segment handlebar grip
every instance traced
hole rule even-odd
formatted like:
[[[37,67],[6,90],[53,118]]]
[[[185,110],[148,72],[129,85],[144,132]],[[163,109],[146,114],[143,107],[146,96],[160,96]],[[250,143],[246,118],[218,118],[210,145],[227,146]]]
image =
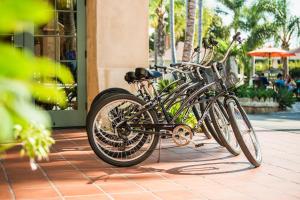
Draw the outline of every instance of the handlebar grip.
[[[174,67],[181,66],[183,64],[181,63],[173,63],[169,65],[171,66],[169,67]]]
[[[207,38],[203,38],[202,43],[204,48],[207,49],[209,48],[209,44]]]
[[[198,45],[195,49],[194,47],[194,52],[199,52],[200,51],[200,47]]]
[[[154,70],[161,69],[166,70],[167,68],[168,67],[155,65],[152,67],[149,68],[152,69],[156,69]]]
[[[212,37],[209,38],[209,43],[213,46],[217,46],[218,45],[218,41],[216,40]]]
[[[224,69],[224,65],[221,63],[217,63],[217,65],[216,66],[218,70],[220,70]]]
[[[242,33],[238,32],[233,36],[233,40],[236,40],[234,41],[238,40],[241,34]]]

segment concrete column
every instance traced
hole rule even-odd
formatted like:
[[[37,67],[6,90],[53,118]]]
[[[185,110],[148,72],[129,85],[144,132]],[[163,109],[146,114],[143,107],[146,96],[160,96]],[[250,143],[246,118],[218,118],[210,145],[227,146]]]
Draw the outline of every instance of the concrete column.
[[[87,13],[88,32],[93,32],[88,34],[88,62],[88,78],[87,82],[88,92],[88,99],[89,103],[99,91],[103,90],[110,87],[120,87],[133,90],[124,80],[124,76],[126,72],[132,70],[137,67],[148,67],[149,50],[148,37],[148,8],[149,4],[148,0],[88,0]]]

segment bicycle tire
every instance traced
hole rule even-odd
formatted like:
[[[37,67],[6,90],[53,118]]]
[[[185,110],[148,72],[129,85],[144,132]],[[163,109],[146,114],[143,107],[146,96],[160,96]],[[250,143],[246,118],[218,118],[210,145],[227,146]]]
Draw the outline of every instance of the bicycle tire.
[[[206,127],[204,123],[200,126],[200,127],[207,139],[211,139],[212,137],[207,127]],[[201,116],[199,113],[199,110],[195,107],[197,106],[193,106],[192,110],[194,114],[194,117],[195,115],[197,121],[199,121]]]
[[[246,113],[240,104],[236,102],[237,101],[233,99],[229,99],[226,101],[226,105],[228,112],[232,125],[234,133],[244,154],[248,160],[254,167],[258,167],[261,165],[262,161],[261,148],[258,141],[256,134],[250,121]],[[247,145],[245,139],[241,130],[241,124],[237,121],[237,117],[236,116],[235,111],[237,111],[242,115],[242,119],[249,130],[253,134],[251,135],[250,136],[251,142],[253,146],[255,151],[253,155],[253,153]],[[254,143],[253,139],[256,141]],[[253,135],[254,139],[252,136]]]
[[[95,143],[93,128],[94,130],[94,124],[93,120],[89,120],[88,123],[86,127],[87,129],[88,139],[91,147],[97,156],[105,162],[112,165],[120,167],[128,167],[136,165],[142,162],[150,156],[154,150],[157,145],[159,139],[159,135],[155,134],[152,136],[154,137],[151,144],[150,145],[149,149],[141,156],[136,159],[132,159],[128,161],[122,161],[122,162],[115,159],[112,159],[102,151],[104,150],[100,150],[96,142]],[[91,119],[96,118],[96,117],[98,113],[105,105],[110,103],[111,102],[122,99],[128,100],[136,103],[142,106],[145,105],[145,102],[137,97],[133,95],[129,94],[119,94],[117,95],[113,95],[110,97],[106,98],[99,102],[99,104],[95,105],[94,109],[91,110]],[[154,111],[152,110],[148,110],[147,112],[152,119],[154,123],[158,123],[158,119]]]
[[[213,104],[209,112],[210,112],[211,119],[217,134],[218,134],[218,138],[223,142],[221,143],[225,145],[224,146],[232,155],[237,156],[240,154],[241,150],[238,143],[235,138],[234,133],[232,134],[230,134],[230,128],[227,126],[231,126],[231,124],[232,123],[228,122],[225,116],[226,114],[223,113],[222,108],[220,108],[219,104],[215,103],[213,103]],[[222,118],[221,121],[223,121],[222,127],[221,128],[219,122],[221,117]],[[236,143],[232,145],[232,141]],[[225,125],[229,123],[230,123],[230,125]]]
[[[208,116],[204,118],[204,122],[203,122],[207,128],[210,134],[220,146],[224,146],[224,145],[218,136],[216,132],[216,131],[213,126],[210,118],[208,117],[210,116]],[[200,109],[203,114],[205,109],[205,105],[204,103],[200,103]]]

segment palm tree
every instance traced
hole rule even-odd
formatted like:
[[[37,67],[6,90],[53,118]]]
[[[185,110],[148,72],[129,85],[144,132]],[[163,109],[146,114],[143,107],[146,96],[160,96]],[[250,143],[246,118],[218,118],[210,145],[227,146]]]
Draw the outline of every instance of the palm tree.
[[[250,61],[250,57],[246,53],[257,48],[262,46],[268,39],[272,38],[275,33],[275,28],[274,23],[269,20],[270,16],[274,11],[274,7],[271,1],[267,0],[258,0],[249,6],[245,4],[246,0],[219,0],[222,4],[234,14],[232,22],[229,26],[236,32],[240,29],[248,35],[247,39],[243,42],[242,46],[238,50],[237,56],[239,61],[240,67],[241,72],[244,73],[244,69],[249,78],[252,77],[251,73],[252,65]],[[221,13],[224,13],[224,11],[217,10]]]
[[[275,41],[280,41],[282,49],[289,50],[290,46],[291,39],[295,36],[299,38],[300,34],[300,18],[289,14],[290,12],[288,8],[288,5],[287,0],[279,0],[275,1],[275,3],[276,8],[273,10],[275,10],[274,15],[275,20],[274,23],[277,29],[275,36]],[[284,77],[286,77],[289,73],[288,63],[288,59],[283,57],[282,62],[283,60],[283,65]]]
[[[164,2],[164,0],[151,0],[150,3],[150,15],[151,25],[155,30],[154,48],[155,50],[155,64],[163,65],[163,57],[165,53],[165,45],[166,31],[166,27],[165,18],[166,10]]]
[[[269,21],[269,16],[273,11],[273,7],[269,1],[264,0],[260,0],[248,7],[244,7],[242,11],[243,16],[244,16],[241,20],[239,24],[241,29],[248,34],[248,38],[245,41],[241,47],[239,57],[242,65],[249,77],[252,77],[251,73],[252,65],[250,61],[250,57],[246,55],[246,53],[262,46],[263,46],[268,39],[272,38],[275,33],[275,28],[273,23]]]
[[[242,16],[242,11],[245,5],[246,0],[217,0],[221,3],[229,10],[232,12],[233,12],[233,19],[231,25],[235,33],[237,32],[239,28],[239,24]],[[229,14],[228,13],[224,11],[220,11],[227,14]]]
[[[187,0],[187,18],[185,36],[185,40],[184,45],[183,56],[182,61],[187,62],[189,62],[191,57],[193,47],[195,28],[196,9],[196,0]]]

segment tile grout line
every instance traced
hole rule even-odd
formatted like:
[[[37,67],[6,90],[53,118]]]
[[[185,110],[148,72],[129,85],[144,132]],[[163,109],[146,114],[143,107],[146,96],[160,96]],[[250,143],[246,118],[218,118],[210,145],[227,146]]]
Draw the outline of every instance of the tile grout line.
[[[123,175],[121,175],[130,181],[130,182],[134,182],[133,183],[144,191],[146,192],[150,192],[150,193],[155,199],[160,200],[162,199],[160,198],[156,195],[150,191],[138,184],[128,178],[127,176]],[[95,157],[89,154],[87,155],[92,158],[97,162],[100,162],[99,159],[98,159]],[[67,139],[68,140],[74,144],[78,145],[75,141]],[[112,167],[110,168],[108,168],[114,171],[115,172],[116,172],[116,168]]]
[[[164,176],[158,172],[155,172],[154,170],[154,174],[156,174],[161,177],[165,180],[169,182],[184,188],[188,191],[193,193],[191,188],[185,185],[179,183]],[[204,197],[208,200],[210,200],[210,198],[208,198],[208,197],[204,195]],[[212,155],[210,153],[206,152],[206,154]]]
[[[14,190],[13,190],[11,181],[10,181],[7,173],[3,164],[3,161],[0,157],[0,162],[1,168],[4,174],[6,181],[8,185],[9,191],[13,200],[17,199],[16,198],[16,196]]]
[[[39,169],[42,173],[43,175],[47,180],[51,186],[54,191],[59,195],[60,199],[64,200],[65,199],[61,193],[55,185],[48,176],[47,174],[38,163],[36,163]]]
[[[163,178],[164,179],[171,183],[174,183],[176,185],[182,186],[186,188],[189,191],[191,191],[191,189],[186,187],[185,186],[178,183],[169,179],[166,177],[165,177],[157,172],[154,172],[154,174],[156,174]],[[149,192],[155,197],[159,199],[162,199],[156,195],[151,191],[148,190],[142,186],[133,181],[130,180],[130,182],[132,182],[136,185],[144,190],[144,191]],[[98,159],[90,155],[89,156],[93,158],[98,162],[101,162]],[[116,171],[116,168],[109,168],[112,169],[114,171]],[[70,141],[75,144],[77,143],[71,140]],[[148,169],[149,173],[153,173],[150,169],[149,171]],[[125,177],[128,179],[129,179],[126,175]],[[206,153],[210,155],[212,154],[208,153]],[[205,197],[206,198],[208,199],[209,198]],[[169,148],[164,148],[167,149]],[[68,138],[67,140],[69,140]],[[122,176],[124,176],[123,174]]]
[[[162,175],[158,173],[158,175],[165,179],[169,182],[184,188],[188,191],[193,193],[191,188],[185,185],[179,183],[166,177],[165,177]],[[204,197],[208,200],[210,199],[208,197],[204,195]]]
[[[133,183],[144,191],[147,192],[149,192],[154,198],[158,200],[163,200],[151,191],[146,189],[146,188],[141,185],[140,185],[134,181],[132,179],[131,181],[129,177],[125,175],[120,175],[122,176],[129,180],[129,182],[132,182]],[[116,171],[116,169],[112,169],[115,171]]]
[[[239,194],[245,195],[244,193],[238,190],[236,190],[236,188],[232,186],[231,187],[229,183],[229,186],[226,185],[215,180],[208,177],[209,178],[203,177],[203,179],[209,180],[221,186],[225,187],[225,188],[235,192]],[[250,198],[254,200],[257,200],[257,197],[250,195]]]
[[[188,191],[193,193],[191,188],[189,186],[185,185],[183,185],[173,180],[171,180],[168,178],[159,173],[154,171],[154,174],[156,174],[163,178],[165,180],[169,182],[184,188]],[[157,199],[161,199],[152,192],[153,191],[148,190],[142,186],[135,182],[129,179],[128,176],[124,175],[121,175],[124,177],[128,179],[128,180],[136,185],[142,189],[143,191],[148,192],[152,195]],[[79,145],[76,142],[70,139],[66,138],[66,140],[76,145]],[[92,158],[93,158],[98,162],[100,162],[97,158],[92,156],[93,155],[87,154],[89,156]],[[112,167],[108,169],[110,169],[116,172],[119,172],[116,170],[117,169]],[[210,199],[208,197],[204,195],[204,197],[208,200]],[[205,152],[206,154],[211,155],[211,153],[207,152]],[[148,169],[149,173],[153,173],[150,169],[149,171]],[[123,194],[121,193],[115,193],[118,194]],[[168,191],[170,190],[165,190]],[[166,149],[168,149],[167,147]],[[162,191],[164,191],[163,189]],[[115,194],[114,192],[113,194]]]
[[[59,155],[66,161],[75,169],[80,172],[83,176],[91,182],[92,182],[92,186],[93,185],[105,194],[109,199],[114,200],[114,198],[108,193],[104,191],[101,187],[94,183],[92,179],[83,173],[82,170],[81,170],[76,166],[73,164],[68,160],[59,152]],[[68,140],[77,145],[76,143],[68,139],[66,140]]]

